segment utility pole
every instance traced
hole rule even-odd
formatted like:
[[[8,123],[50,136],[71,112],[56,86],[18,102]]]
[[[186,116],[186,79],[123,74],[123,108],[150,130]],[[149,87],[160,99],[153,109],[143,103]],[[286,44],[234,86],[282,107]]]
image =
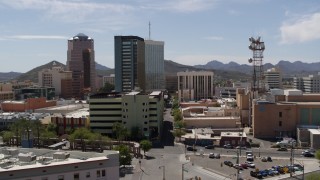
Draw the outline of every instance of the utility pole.
[[[292,172],[294,168],[293,169],[294,156],[294,152],[293,147],[294,143],[292,140],[291,149],[290,166],[290,177],[292,177]]]
[[[240,167],[239,162],[239,152],[237,152],[237,163],[239,167],[237,168],[236,179],[237,180],[239,179],[239,171]],[[241,149],[241,148],[240,147],[240,149]]]

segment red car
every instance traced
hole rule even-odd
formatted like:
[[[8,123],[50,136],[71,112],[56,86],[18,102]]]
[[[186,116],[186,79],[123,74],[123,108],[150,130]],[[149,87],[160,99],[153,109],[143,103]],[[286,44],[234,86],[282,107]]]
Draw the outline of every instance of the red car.
[[[248,167],[249,166],[245,163],[241,163],[243,164],[240,164],[242,168],[247,169]]]

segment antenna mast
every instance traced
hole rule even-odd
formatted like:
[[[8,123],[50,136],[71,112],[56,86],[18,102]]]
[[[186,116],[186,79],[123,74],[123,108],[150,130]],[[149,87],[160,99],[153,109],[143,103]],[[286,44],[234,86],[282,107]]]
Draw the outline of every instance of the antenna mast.
[[[151,40],[151,24],[149,20],[149,40]]]

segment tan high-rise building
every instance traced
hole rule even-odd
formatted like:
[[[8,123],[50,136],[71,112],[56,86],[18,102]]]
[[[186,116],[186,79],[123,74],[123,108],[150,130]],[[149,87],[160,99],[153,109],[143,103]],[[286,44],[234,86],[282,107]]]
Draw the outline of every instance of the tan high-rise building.
[[[214,73],[210,71],[186,71],[184,72],[179,72],[177,73],[178,79],[178,92],[179,100],[182,101],[189,101],[205,99],[212,98],[214,94],[213,93],[213,77]]]
[[[82,98],[84,94],[95,91],[95,83],[96,83],[95,79],[96,75],[95,68],[94,42],[95,40],[82,33],[80,33],[68,40],[67,64],[67,70],[72,71],[72,93],[73,97]]]
[[[72,97],[72,72],[70,71],[66,71],[62,68],[64,67],[56,66],[51,69],[44,69],[38,72],[38,82],[40,86],[47,87],[54,87],[56,95],[67,99]]]

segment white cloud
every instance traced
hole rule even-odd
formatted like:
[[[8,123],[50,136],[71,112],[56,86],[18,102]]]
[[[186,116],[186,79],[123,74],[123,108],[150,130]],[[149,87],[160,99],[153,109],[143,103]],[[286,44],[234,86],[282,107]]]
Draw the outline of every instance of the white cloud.
[[[280,28],[281,34],[281,43],[286,44],[298,43],[310,41],[318,39],[320,39],[320,13],[313,13],[315,14],[307,15],[303,16],[296,20],[292,22],[284,22]]]
[[[147,5],[143,5],[140,7],[147,9],[160,10],[164,11],[183,12],[193,12],[206,10],[211,8],[216,4],[217,0],[163,0],[161,1],[156,1],[152,3],[151,1],[151,3],[148,1],[141,1],[144,2],[148,2]]]
[[[15,35],[13,36],[6,36],[2,39],[12,39],[25,40],[29,40],[44,39],[63,39],[65,40],[69,38],[65,36],[49,35]]]
[[[126,4],[114,3],[99,3],[90,1],[78,0],[65,1],[63,0],[11,0],[9,1],[0,1],[0,5],[4,5],[11,8],[19,10],[36,10],[42,12],[42,18],[46,20],[52,20],[65,23],[71,23],[75,24],[88,23],[90,27],[97,25],[102,25],[106,28],[112,28],[115,23],[116,25],[115,29],[119,29],[117,21],[121,20],[121,22],[130,22],[131,18],[130,13],[135,9],[131,6]]]
[[[204,39],[209,40],[214,40],[214,41],[218,40],[222,40],[225,38],[218,36],[211,36],[207,37],[204,37]]]

